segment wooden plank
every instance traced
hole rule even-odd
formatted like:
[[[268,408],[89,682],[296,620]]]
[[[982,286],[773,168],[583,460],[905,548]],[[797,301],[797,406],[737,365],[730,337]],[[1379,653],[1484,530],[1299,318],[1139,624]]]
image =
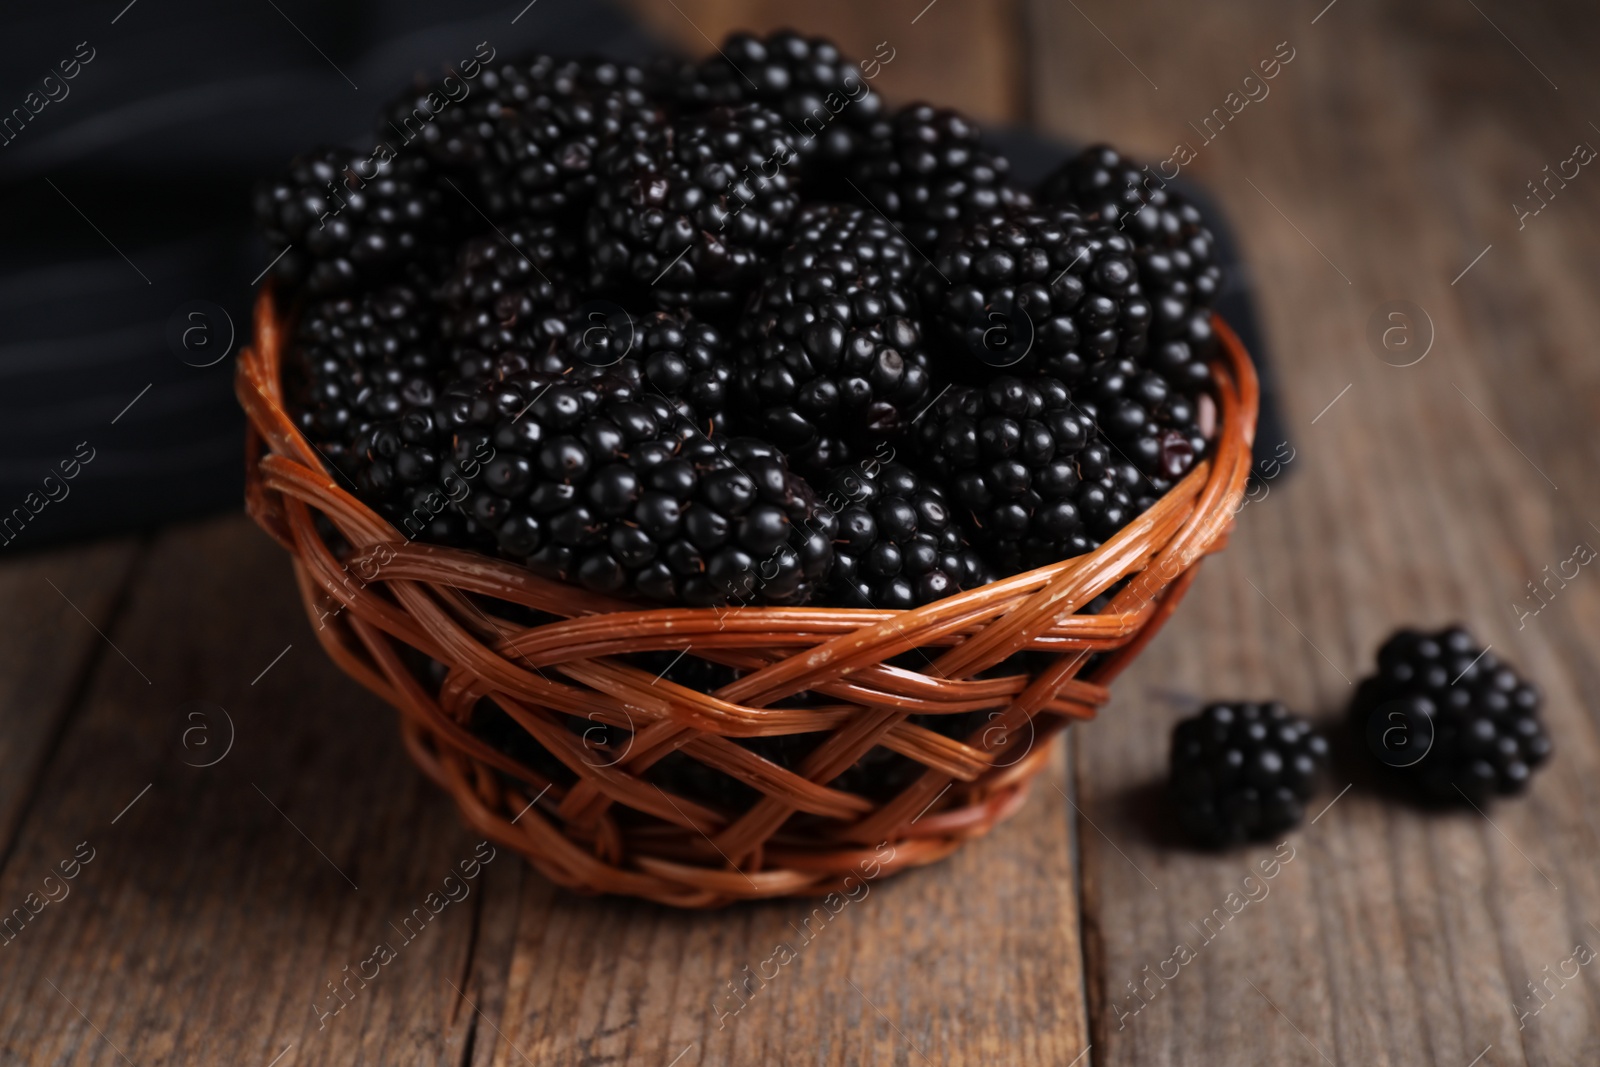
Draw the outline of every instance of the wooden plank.
[[[494,1020],[494,1028],[481,1031],[472,1064],[483,1067],[533,1062],[551,1067],[597,1063],[638,1065],[938,1063],[943,1064],[1072,1063],[1086,1048],[1070,823],[1064,797],[1065,763],[1059,750],[1022,812],[987,838],[969,844],[943,864],[860,886],[832,915],[817,901],[779,901],[709,913],[685,913],[623,901],[577,898],[530,876],[524,882],[517,912],[486,912],[484,941],[468,993]],[[508,967],[490,961],[489,944],[503,940],[514,950]],[[794,959],[776,952],[781,943],[793,948]]]
[[[6,855],[40,768],[70,709],[81,678],[91,663],[108,658],[133,673],[98,632],[108,629],[114,608],[120,601],[141,547],[130,538],[68,549],[0,559],[0,603],[6,606],[7,622],[0,630],[0,858]]]
[[[75,720],[47,769],[0,886],[6,911],[51,888],[42,882],[85,841],[94,858],[0,951],[0,1061],[61,1064],[155,1063],[266,1063],[293,1046],[279,1067],[310,1063],[460,1063],[475,1019],[452,990],[467,970],[486,876],[465,883],[471,894],[431,916],[429,893],[444,893],[444,878],[474,855],[474,840],[400,750],[393,712],[346,680],[317,648],[281,550],[239,515],[171,529],[155,542],[111,637],[152,685],[118,658],[100,658]],[[380,942],[396,953],[364,987],[353,979],[340,1012],[327,984],[359,970]],[[194,700],[221,707],[206,719],[188,718]],[[412,919],[410,944],[397,930],[418,907],[430,920]],[[489,870],[515,863],[502,854]]]
[[[1102,720],[1079,734],[1081,806],[1105,837],[1082,831],[1095,1062],[1109,1064],[1304,1063],[1469,1064],[1549,1064],[1592,1062],[1600,1045],[1596,974],[1567,982],[1538,1017],[1526,983],[1563,964],[1579,941],[1598,948],[1596,849],[1597,663],[1584,639],[1600,616],[1600,582],[1575,580],[1543,617],[1520,631],[1508,604],[1579,539],[1600,545],[1587,505],[1599,487],[1591,441],[1598,382],[1588,342],[1600,325],[1584,281],[1594,275],[1594,193],[1571,192],[1518,237],[1509,199],[1546,164],[1566,157],[1587,124],[1579,106],[1596,20],[1568,6],[1541,17],[1491,11],[1516,47],[1470,6],[1433,2],[1393,10],[1354,5],[1300,7],[1082,4],[1082,9],[1034,2],[1036,111],[1052,129],[1164,159],[1180,141],[1199,147],[1189,173],[1206,181],[1232,214],[1258,278],[1297,453],[1293,476],[1244,511],[1232,548],[1206,565],[1183,610],[1127,676]],[[1159,802],[1175,691],[1197,700],[1280,697],[1334,725],[1381,638],[1401,623],[1436,625],[1460,618],[1543,686],[1559,756],[1524,801],[1439,816],[1398,806],[1373,791],[1354,752],[1343,751],[1324,804],[1349,781],[1356,786],[1317,823],[1288,838],[1296,852],[1260,903],[1247,906],[1209,941],[1194,929],[1272,848],[1209,856],[1173,847]],[[1367,347],[1367,322],[1385,300],[1412,299],[1431,315],[1439,339],[1428,360],[1407,369],[1386,365]],[[1296,51],[1264,99],[1246,106],[1209,145],[1191,129],[1284,40]],[[1140,985],[1182,942],[1197,953],[1170,981]],[[1573,82],[1551,91],[1533,62]],[[1490,243],[1496,247],[1456,286],[1450,283]]]
[[[895,105],[920,100],[958,108],[976,118],[990,122],[1013,121],[1023,115],[1025,83],[1018,0],[988,0],[980,4],[914,0],[867,4],[845,0],[821,0],[803,5],[781,0],[627,0],[626,6],[654,30],[689,55],[705,55],[730,32],[742,30],[761,33],[784,28],[832,39],[849,55],[864,60],[879,54],[879,43],[886,43],[892,58],[872,84]]]

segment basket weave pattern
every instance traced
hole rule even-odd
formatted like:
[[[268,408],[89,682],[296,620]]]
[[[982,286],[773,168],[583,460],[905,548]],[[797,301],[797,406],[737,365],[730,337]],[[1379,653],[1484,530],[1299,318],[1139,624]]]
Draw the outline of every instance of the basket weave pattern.
[[[1218,319],[1221,353],[1214,368],[1219,416],[1212,452],[1159,502],[1095,551],[908,611],[819,607],[640,608],[476,553],[413,542],[345,489],[285,412],[279,372],[285,330],[268,288],[257,302],[253,343],[238,358],[236,390],[248,416],[247,504],[253,518],[294,556],[296,578],[320,642],[342,670],[401,711],[403,740],[419,767],[452,795],[472,829],[520,853],[556,884],[581,891],[627,894],[687,908],[833,889],[887,840],[896,846],[884,872],[936,861],[1016,811],[1048,757],[1051,738],[1071,722],[1093,717],[1114,678],[1157,632],[1187,589],[1202,556],[1223,546],[1249,471],[1258,397],[1254,370],[1233,333]],[[645,772],[675,751],[745,784],[761,796],[744,811],[727,811],[659,787]],[[875,746],[906,756],[926,769],[894,797],[880,803],[827,785]],[[487,698],[571,773],[555,778],[525,765],[468,730],[474,709]],[[739,679],[710,694],[687,689],[618,658],[630,652],[682,652],[741,670]],[[819,733],[827,738],[790,770],[730,739]],[[907,716],[985,713],[983,726],[963,742],[915,724]],[[594,744],[567,727],[567,715],[605,725],[622,744]],[[992,668],[1023,650],[1046,653],[1029,672],[996,676]],[[507,621],[516,604],[562,620],[534,627]],[[1073,614],[1125,578],[1130,579],[1099,614]],[[806,689],[830,702],[801,708],[771,706]],[[313,516],[322,514],[353,548],[329,546]],[[419,671],[406,647],[443,665],[446,673]]]

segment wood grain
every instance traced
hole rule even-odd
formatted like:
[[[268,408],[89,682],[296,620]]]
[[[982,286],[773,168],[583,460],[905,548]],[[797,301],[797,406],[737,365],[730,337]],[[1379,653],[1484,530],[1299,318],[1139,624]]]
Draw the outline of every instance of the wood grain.
[[[0,604],[5,605],[7,619],[0,645],[0,858],[8,854],[17,826],[51,746],[61,731],[90,666],[109,657],[133,674],[132,669],[96,630],[106,630],[123,596],[141,547],[132,539],[12,559],[0,557]]]
[[[48,904],[0,953],[0,1062],[120,1064],[118,1049],[136,1064],[265,1063],[293,1044],[282,1064],[459,1063],[472,1026],[449,982],[460,984],[471,957],[484,876],[466,884],[471,894],[432,913],[427,899],[461,861],[473,859],[475,843],[402,754],[391,711],[350,684],[316,648],[280,550],[241,515],[171,530],[157,539],[110,637],[153,683],[148,685],[119,659],[99,660],[69,731],[49,765],[0,884],[5,909],[16,907],[83,841],[95,852],[59,903]],[[344,1009],[319,1023],[319,1012],[338,1005],[326,985],[357,969],[381,941],[397,954],[365,988],[352,980]],[[194,700],[225,708],[236,733],[225,758],[226,724],[220,714],[190,720]],[[421,906],[429,921],[413,920],[409,945],[394,927]]]
[[[1518,1009],[1539,1007],[1524,984],[1571,956],[1576,942],[1600,948],[1596,900],[1594,653],[1580,635],[1594,632],[1600,582],[1578,580],[1521,632],[1509,606],[1540,571],[1600,534],[1586,525],[1598,485],[1590,444],[1597,376],[1581,344],[1600,324],[1580,280],[1592,274],[1596,194],[1573,190],[1519,235],[1509,204],[1522,182],[1567,154],[1586,126],[1576,93],[1558,92],[1472,6],[1433,2],[1391,9],[1339,3],[1312,25],[1316,10],[1252,3],[1213,8],[1083,5],[1085,14],[1044,2],[1033,5],[1039,71],[1037,113],[1057,132],[1109,137],[1160,158],[1181,140],[1199,147],[1193,169],[1227,205],[1255,269],[1284,381],[1295,473],[1243,512],[1234,544],[1200,576],[1183,611],[1126,677],[1101,722],[1079,734],[1081,806],[1106,837],[1082,833],[1096,1063],[1145,1065],[1236,1062],[1404,1064],[1486,1063],[1589,1063],[1600,1046],[1595,1009],[1600,976],[1583,973],[1519,1028]],[[1290,838],[1298,858],[1209,943],[1192,928],[1240,886],[1262,849],[1218,857],[1176,850],[1163,832],[1159,793],[1171,721],[1201,699],[1280,697],[1333,723],[1380,640],[1400,624],[1439,625],[1458,618],[1543,685],[1560,755],[1524,801],[1446,815],[1414,812],[1374,792],[1353,752],[1344,752],[1323,803],[1351,781],[1355,787],[1317,823]],[[1432,317],[1438,340],[1426,361],[1404,369],[1380,362],[1365,339],[1370,315],[1388,299],[1414,300]],[[1191,128],[1283,40],[1296,51],[1265,99],[1248,106],[1208,145]],[[1594,42],[1594,20],[1503,20],[1500,27],[1567,77],[1581,69],[1576,41]],[[1198,952],[1171,983],[1138,986],[1181,941]],[[1081,34],[1086,14],[1116,43]],[[1495,247],[1454,287],[1450,283],[1490,243]]]

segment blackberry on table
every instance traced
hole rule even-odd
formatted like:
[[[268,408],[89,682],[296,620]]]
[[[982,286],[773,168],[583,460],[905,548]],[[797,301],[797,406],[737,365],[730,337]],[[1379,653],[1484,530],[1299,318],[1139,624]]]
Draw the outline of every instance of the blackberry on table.
[[[903,240],[856,207],[811,210],[802,219],[799,239],[783,253],[776,270],[756,294],[739,328],[745,344],[740,353],[737,388],[741,401],[758,414],[761,433],[787,451],[807,470],[824,470],[847,463],[861,445],[890,438],[908,425],[928,398],[931,380],[912,291],[893,279],[907,275],[910,251]]]
[[[603,593],[704,606],[736,600],[797,604],[807,601],[832,564],[831,530],[806,482],[789,472],[778,450],[754,440],[709,438],[681,417],[672,402],[615,374],[577,380],[531,374],[447,393],[440,413],[459,451],[486,440],[495,450],[461,507],[478,528],[493,534],[500,554]]]
[[[404,264],[426,257],[451,230],[450,216],[425,166],[417,157],[401,157],[377,163],[369,152],[338,148],[319,148],[293,159],[283,177],[260,186],[253,201],[257,224],[269,244],[288,248],[272,268],[275,277],[292,285],[302,284],[313,296],[339,293],[394,278]]]
[[[916,103],[873,125],[852,177],[853,184],[878,209],[901,226],[909,242],[931,255],[942,237],[964,225],[992,221],[1012,210],[1030,205],[1028,194],[1009,185],[1009,161],[982,149],[978,127],[959,112]]]
[[[868,131],[884,112],[881,97],[871,91],[858,68],[831,42],[821,38],[807,38],[791,30],[780,30],[764,38],[748,33],[730,34],[715,54],[680,68],[672,82],[680,106],[695,108],[760,103],[780,113],[795,134],[795,144],[802,157],[814,157],[829,169],[859,156]],[[825,180],[821,166],[812,177]]]
[[[946,344],[945,357],[956,377],[980,380],[993,373],[991,365],[1007,361],[1010,373],[1043,372],[1072,386],[1097,359],[1142,355],[1148,342],[1153,308],[1141,289],[1133,242],[1114,228],[1064,209],[1023,213],[998,222],[973,226],[945,244],[921,276],[922,297]],[[1013,363],[1007,346],[1030,342],[1026,354]]]
[[[845,606],[910,609],[992,581],[986,565],[965,540],[940,488],[904,464],[867,461],[837,472],[828,487],[830,491],[824,502],[837,512],[834,568],[828,584],[829,600]]]
[[[1481,648],[1466,629],[1454,626],[1430,633],[1404,629],[1391,636],[1378,651],[1378,673],[1363,680],[1351,705],[1351,721],[1359,743],[1392,769],[1390,773],[1434,800],[1484,802],[1494,795],[1521,793],[1553,749],[1539,715],[1541,700],[1538,691],[1491,651]]]
[[[1296,826],[1304,816],[1304,806],[1312,794],[1318,773],[1327,766],[1329,749],[1325,739],[1280,703],[1215,703],[1176,725],[1172,737],[1170,795],[1179,823],[1201,843],[1216,846],[1269,838]]]
[[[645,142],[615,144],[601,154],[601,174],[586,231],[592,288],[616,287],[642,289],[660,306],[729,315],[736,313],[747,292],[759,279],[761,257],[782,247],[799,202],[797,176],[789,169],[796,152],[781,116],[765,107],[752,105],[679,118]]]
[[[1060,381],[1043,375],[1029,379],[1000,374],[983,387],[954,386],[947,390],[919,420],[916,429],[917,458],[923,470],[944,480],[958,514],[967,521],[969,535],[1007,574],[1078,555],[1095,547],[1098,534],[1086,525],[1080,491],[1119,473],[1110,450],[1094,439],[1093,421],[1075,408],[1069,391]]]
[[[1190,392],[1206,387],[1210,377],[1205,365],[1213,339],[1209,311],[1223,279],[1216,257],[1215,242],[1198,209],[1147,167],[1142,170],[1107,145],[1096,145],[1082,151],[1046,178],[1038,192],[1041,203],[1069,207],[1114,226],[1135,243],[1140,279],[1152,307],[1150,365]]]
[[[603,59],[567,60],[538,55],[482,70],[470,95],[431,113],[425,88],[403,94],[385,110],[386,125],[378,131],[380,137],[417,140],[431,161],[454,180],[473,206],[495,219],[583,212],[596,180],[595,163],[604,146],[622,139],[643,137],[663,120],[659,109],[649,100],[645,75],[639,68]]]

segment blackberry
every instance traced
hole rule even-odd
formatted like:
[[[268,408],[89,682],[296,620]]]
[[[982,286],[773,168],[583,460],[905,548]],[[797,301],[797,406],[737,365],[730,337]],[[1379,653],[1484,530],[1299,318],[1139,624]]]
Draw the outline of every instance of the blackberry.
[[[774,274],[763,284],[742,321],[737,389],[742,403],[759,415],[762,434],[792,454],[806,470],[823,470],[847,463],[861,444],[890,438],[909,424],[929,396],[929,359],[923,348],[915,298],[909,288],[894,279],[907,277],[910,249],[900,237],[856,207],[813,210],[802,217],[799,239],[785,251]]]
[[[1065,385],[1044,375],[1027,380],[1001,374],[983,388],[955,386],[947,390],[918,421],[915,439],[922,470],[942,480],[979,546],[1008,573],[1081,554],[1095,547],[1097,534],[1086,525],[1079,491],[1087,486],[1098,490],[1102,480],[1119,473],[1109,449],[1095,439],[1092,420],[1077,410]],[[1132,518],[1111,510],[1112,518]]]
[[[1115,227],[1134,241],[1141,280],[1152,308],[1150,364],[1179,386],[1195,392],[1210,381],[1205,365],[1213,339],[1210,308],[1222,284],[1221,268],[1216,261],[1215,242],[1198,209],[1158,176],[1127,161],[1108,145],[1088,147],[1046,178],[1038,193],[1041,203],[1071,207]]]
[[[1175,727],[1172,740],[1170,792],[1179,823],[1201,843],[1216,846],[1269,838],[1296,826],[1302,819],[1319,771],[1327,766],[1329,749],[1325,739],[1279,703],[1215,703]]]
[[[838,515],[835,560],[828,587],[830,602],[846,606],[910,609],[992,581],[986,565],[964,540],[941,489],[903,464],[868,461],[835,473],[825,503]]]
[[[397,133],[409,143],[418,139],[428,158],[454,181],[475,207],[497,220],[535,215],[552,217],[585,210],[596,180],[596,162],[604,147],[617,141],[642,138],[663,120],[647,94],[646,77],[639,68],[602,59],[563,60],[537,55],[482,70],[470,95],[433,111],[424,88],[403,95],[387,108],[382,138]]]
[[[687,312],[657,311],[636,318],[612,306],[590,305],[584,319],[570,324],[566,349],[567,367],[594,367],[625,376],[634,383],[682,405],[681,414],[703,429],[726,430],[735,366],[722,332]]]
[[[882,98],[872,92],[854,63],[842,56],[836,45],[824,39],[804,37],[791,30],[781,30],[763,38],[747,33],[735,33],[726,38],[716,54],[681,68],[673,80],[673,89],[682,107],[695,108],[759,103],[779,112],[795,135],[795,144],[802,157],[817,160],[832,169],[859,156],[870,128],[883,116]],[[825,179],[822,166],[811,176]]]
[[[783,246],[798,204],[796,175],[786,171],[796,154],[781,117],[764,107],[752,105],[739,108],[718,108],[703,114],[679,119],[646,140],[615,145],[601,154],[601,176],[586,230],[592,288],[623,287],[647,288],[652,299],[664,307],[689,307],[709,313],[733,314],[759,277],[760,257]]]
[[[1114,446],[1119,456],[1136,465],[1153,494],[1164,493],[1183,477],[1205,451],[1208,443],[1201,429],[1196,402],[1183,391],[1173,388],[1164,376],[1129,359],[1106,359],[1090,368],[1077,393],[1081,410],[1095,420],[1099,429]]]
[[[1094,361],[1115,356],[1142,356],[1148,342],[1153,308],[1141,289],[1133,242],[1111,227],[1064,209],[1025,213],[990,225],[975,225],[945,244],[920,277],[921,294],[945,343],[944,356],[956,378],[986,380],[995,365],[1005,365],[1016,375],[1039,371],[1072,385]]]
[[[1454,626],[1432,633],[1402,630],[1391,636],[1378,651],[1378,673],[1362,681],[1351,707],[1351,722],[1360,742],[1390,768],[1392,776],[1434,799],[1457,802],[1463,795],[1479,805],[1495,794],[1511,795],[1525,790],[1534,771],[1551,756],[1551,743],[1539,717],[1541,699],[1538,691],[1489,650],[1482,649],[1465,629]]]
[[[339,472],[365,493],[381,496],[392,483],[425,481],[436,465],[432,410],[441,377],[432,311],[414,288],[398,285],[357,296],[328,298],[308,303],[296,323],[286,369],[286,384],[299,428]],[[378,427],[389,429],[405,446],[382,456],[371,451],[367,435]]]
[[[282,178],[259,186],[253,202],[257,225],[270,245],[289,247],[273,267],[274,276],[290,284],[301,284],[313,295],[330,295],[393,278],[403,264],[425,257],[451,230],[452,224],[431,175],[419,157],[399,157],[377,164],[369,153],[340,148],[320,148],[295,158]]]
[[[803,603],[832,566],[832,527],[805,482],[789,472],[778,450],[751,439],[710,439],[684,420],[669,400],[613,374],[571,381],[544,374],[528,374],[447,393],[440,412],[457,456],[479,453],[485,441],[494,451],[459,507],[478,529],[493,535],[500,554],[600,592],[701,606],[751,598],[768,603]]]
[[[473,381],[494,376],[501,357],[509,353],[539,353],[551,350],[565,339],[577,298],[567,273],[575,250],[553,222],[529,219],[521,224],[510,224],[500,232],[467,240],[459,249],[453,271],[439,288],[438,297],[447,310],[441,324],[441,336],[460,377]]]
[[[1030,205],[1028,194],[1009,185],[1009,161],[981,149],[978,126],[957,112],[916,103],[873,125],[851,180],[874,206],[901,225],[907,239],[915,246],[931,253],[945,234],[972,223],[992,221],[1007,212]]]

